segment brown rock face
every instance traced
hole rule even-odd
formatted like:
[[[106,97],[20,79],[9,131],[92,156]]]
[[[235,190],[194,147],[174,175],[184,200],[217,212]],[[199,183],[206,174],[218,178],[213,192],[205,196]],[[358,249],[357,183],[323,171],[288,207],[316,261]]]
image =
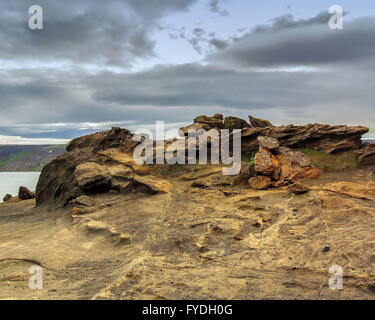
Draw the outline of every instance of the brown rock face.
[[[371,144],[367,144],[361,149],[357,152],[358,156],[358,160],[360,165],[368,165],[375,164],[375,143],[369,143]]]
[[[254,167],[250,167],[246,162],[241,162],[241,169],[239,174],[235,181],[235,185],[248,185],[248,182],[250,178],[255,176],[255,171]]]
[[[211,128],[223,128],[223,122],[219,115],[218,114],[213,117],[209,117],[204,115],[198,116],[198,117],[194,119],[194,123],[205,124],[209,126]]]
[[[255,155],[254,162],[255,171],[260,174],[266,175],[270,175],[270,176],[274,173],[278,166],[278,162],[275,156],[273,155],[269,152],[265,151],[261,152],[259,152]]]
[[[250,123],[252,127],[257,128],[272,128],[273,126],[270,121],[259,118],[254,118],[256,117],[249,116]]]
[[[92,148],[94,152],[95,152],[112,148],[126,147],[130,150],[135,147],[138,143],[132,140],[133,136],[129,130],[115,127],[110,130],[96,133],[74,139],[67,145],[66,150],[69,152],[77,149]]]
[[[281,146],[293,148],[308,148],[327,153],[333,153],[342,151],[359,149],[362,145],[361,136],[369,131],[368,127],[356,126],[358,127],[352,126],[352,127],[341,125],[334,126],[318,124],[309,124],[302,126],[294,126],[294,125],[275,127],[271,129],[267,135],[277,138]]]
[[[6,197],[3,198],[3,202],[7,202],[11,200],[12,199],[12,195],[8,194],[4,196]]]
[[[315,178],[319,176],[320,172],[318,169],[313,166],[308,156],[300,152],[291,150],[291,149],[284,147],[278,148],[278,142],[276,139],[267,137],[259,137],[258,141],[260,145],[259,152],[255,155],[254,162],[255,171],[259,174],[272,177],[277,182],[273,182],[273,186],[277,187],[285,185],[289,181],[306,178]],[[273,149],[272,150],[266,149],[267,146]]]
[[[258,176],[250,179],[249,182],[250,187],[257,190],[265,190],[270,188],[271,186],[271,178],[267,176]]]
[[[104,189],[108,189],[111,184],[111,176],[109,172],[105,167],[94,162],[86,162],[88,163],[79,164],[76,168],[74,173],[75,181],[79,188],[85,191],[87,191],[104,188]]]
[[[279,143],[277,139],[271,137],[261,136],[257,138],[257,142],[258,141],[260,147],[266,149],[270,151],[275,151],[279,149]]]
[[[224,129],[228,129],[230,130],[237,129],[250,128],[250,126],[245,120],[235,117],[226,117],[224,120]]]
[[[362,146],[361,136],[369,131],[368,127],[359,126],[355,126],[335,125],[335,126],[319,124],[309,124],[301,126],[290,125],[274,127],[269,121],[249,116],[252,128],[250,128],[247,122],[241,119],[233,117],[227,117],[223,124],[222,120],[212,117],[200,116],[194,120],[195,124],[181,129],[183,134],[187,135],[188,129],[201,129],[205,130],[226,128],[231,129],[242,129],[242,152],[253,152],[257,150],[259,145],[257,139],[260,136],[265,136],[275,138],[279,141],[280,146],[302,149],[307,148],[327,153],[333,153],[351,150],[359,150]]]
[[[19,189],[19,193],[18,196],[20,200],[25,200],[34,199],[35,197],[35,193],[30,191],[29,189],[23,186],[22,185]]]
[[[72,140],[67,147],[67,152],[59,156],[44,167],[39,179],[36,190],[36,206],[47,205],[50,207],[57,208],[63,207],[69,203],[69,201],[74,199],[89,192],[108,188],[112,182],[112,177],[103,166],[104,162],[108,161],[114,163],[122,159],[112,159],[110,150],[121,150],[120,154],[125,156],[127,152],[131,152],[138,143],[133,140],[133,135],[127,129],[114,128],[108,131],[104,131]],[[123,166],[124,171],[127,166]]]
[[[308,178],[312,179],[318,177],[320,173],[320,170],[313,166],[308,156],[302,153],[297,151],[293,151],[287,148],[282,148],[279,155],[277,155],[280,164],[281,170],[281,178],[285,180],[292,180]]]

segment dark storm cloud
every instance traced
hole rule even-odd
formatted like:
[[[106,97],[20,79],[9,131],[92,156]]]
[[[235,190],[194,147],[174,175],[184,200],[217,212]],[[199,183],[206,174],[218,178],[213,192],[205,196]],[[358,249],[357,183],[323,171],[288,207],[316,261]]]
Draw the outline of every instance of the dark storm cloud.
[[[153,55],[154,42],[151,38],[151,34],[158,26],[158,20],[166,14],[176,11],[187,9],[196,0],[114,0],[110,1],[88,0],[78,1],[72,0],[58,1],[38,0],[38,5],[42,6],[44,15],[44,30],[29,30],[28,25],[28,8],[35,3],[28,0],[1,0],[0,5],[0,11],[2,15],[0,22],[0,58],[13,61],[22,60],[27,60],[47,62],[52,61],[65,61],[103,65],[118,65],[123,66],[130,65],[137,58],[147,57]]]
[[[238,39],[233,45],[211,57],[213,61],[241,68],[262,67],[283,67],[306,66],[317,66],[325,64],[334,64],[360,62],[364,60],[373,59],[375,52],[375,18],[363,18],[344,22],[344,30],[332,30],[328,28],[329,14],[321,13],[311,19],[295,21],[292,16],[288,15],[274,19],[271,26],[257,26],[253,31]]]

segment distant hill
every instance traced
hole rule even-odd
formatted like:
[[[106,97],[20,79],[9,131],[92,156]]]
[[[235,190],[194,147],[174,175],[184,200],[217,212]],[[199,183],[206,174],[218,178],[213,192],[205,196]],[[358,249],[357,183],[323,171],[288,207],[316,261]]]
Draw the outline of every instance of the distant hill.
[[[17,145],[11,146],[5,145],[7,146],[0,146],[0,172],[34,171],[35,172],[41,171],[44,165],[45,165],[52,160],[65,151],[65,145]]]

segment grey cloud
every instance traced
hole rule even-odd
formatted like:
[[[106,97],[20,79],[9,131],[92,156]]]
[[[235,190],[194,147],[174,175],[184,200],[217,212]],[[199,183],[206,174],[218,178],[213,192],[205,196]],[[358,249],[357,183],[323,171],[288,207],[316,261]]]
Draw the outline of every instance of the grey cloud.
[[[375,18],[363,18],[344,22],[344,30],[332,30],[328,28],[329,15],[321,13],[311,19],[294,21],[289,15],[272,20],[273,24],[269,26],[258,26],[251,32],[236,40],[234,44],[225,50],[213,55],[209,58],[216,63],[223,63],[227,65],[242,68],[265,67],[317,66],[325,64],[351,63],[355,61],[360,64],[364,60],[373,59],[375,52]]]
[[[113,0],[109,1],[89,0],[77,1],[73,0],[55,1],[39,0],[38,4],[42,6],[44,14],[44,30],[29,30],[27,23],[29,18],[28,9],[33,3],[28,0],[2,0],[0,4],[0,11],[2,15],[0,22],[0,59],[15,61],[70,61],[76,63],[86,63],[100,65],[112,65],[129,66],[138,58],[144,58],[154,55],[153,49],[155,44],[151,37],[152,32],[157,29],[160,18],[171,12],[187,9],[195,0],[184,0],[180,1],[168,0]]]
[[[218,14],[222,16],[228,16],[229,14],[228,10],[224,10],[220,8],[220,2],[224,2],[221,0],[210,0],[209,5],[210,11],[214,13]]]

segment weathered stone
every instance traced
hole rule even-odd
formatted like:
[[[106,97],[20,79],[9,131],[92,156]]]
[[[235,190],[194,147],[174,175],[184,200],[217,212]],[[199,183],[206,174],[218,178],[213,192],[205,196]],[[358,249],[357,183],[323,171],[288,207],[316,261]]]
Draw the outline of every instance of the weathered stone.
[[[95,199],[91,197],[83,195],[82,195],[71,201],[71,203],[76,205],[88,207],[94,206],[96,203]]]
[[[254,118],[256,117],[249,116],[250,123],[252,127],[257,128],[269,128],[273,127],[273,126],[270,121],[259,118]]]
[[[20,200],[25,200],[34,199],[35,197],[35,193],[30,191],[27,187],[21,186],[19,189],[19,191],[18,196]]]
[[[363,166],[366,165],[370,165],[375,164],[375,143],[368,143],[370,144],[365,144],[364,147],[357,151],[359,165]]]
[[[279,147],[279,143],[277,139],[270,137],[263,136],[259,136],[257,139],[258,142],[260,147],[266,149],[270,151],[276,151]]]
[[[297,151],[293,151],[287,148],[280,148],[280,154],[276,155],[277,158],[281,167],[281,179],[288,180],[293,180],[307,178],[316,178],[320,175],[320,170],[313,166],[308,156],[302,153]]]
[[[111,182],[111,176],[109,172],[105,167],[94,162],[89,162],[78,165],[74,174],[75,180],[80,188],[85,191],[90,191],[95,190],[106,189],[110,186]]]
[[[271,178],[267,176],[258,176],[250,179],[249,182],[250,187],[257,190],[265,190],[271,187]]]
[[[132,180],[135,186],[135,190],[142,188],[146,189],[143,191],[149,192],[153,194],[164,193],[168,193],[173,187],[173,185],[166,180],[161,179],[154,177],[145,177],[133,176]]]
[[[250,126],[245,120],[235,117],[226,117],[224,120],[224,129],[234,130],[235,129],[239,129],[250,128]]]
[[[334,126],[318,124],[310,124],[302,126],[296,126],[292,125],[275,127],[272,127],[268,135],[277,139],[282,147],[283,146],[293,148],[308,148],[327,153],[333,153],[342,151],[359,149],[362,145],[361,136],[369,131],[368,127],[338,125]]]
[[[290,185],[289,184],[288,190],[289,188],[289,191],[297,195],[303,194],[307,193],[310,189],[307,186],[300,183],[294,183]]]
[[[6,197],[3,198],[3,202],[7,202],[11,200],[12,199],[12,195],[8,194],[4,196]]]
[[[274,155],[269,152],[259,152],[255,155],[254,162],[254,167],[256,172],[265,175],[271,175],[274,173],[278,166],[278,161]]]
[[[102,150],[113,148],[125,147],[128,151],[134,149],[135,146],[140,143],[133,140],[133,134],[128,130],[115,127],[108,131],[104,131],[81,137],[72,140],[67,146],[66,151],[72,151],[76,149],[91,148],[96,152]]]
[[[214,117],[210,117],[203,115],[201,115],[194,119],[194,123],[206,124],[211,128],[223,128],[223,121]]]
[[[241,169],[239,174],[235,180],[234,183],[236,185],[248,185],[248,182],[250,178],[255,176],[255,169],[254,167],[250,167],[246,162],[241,162]]]

